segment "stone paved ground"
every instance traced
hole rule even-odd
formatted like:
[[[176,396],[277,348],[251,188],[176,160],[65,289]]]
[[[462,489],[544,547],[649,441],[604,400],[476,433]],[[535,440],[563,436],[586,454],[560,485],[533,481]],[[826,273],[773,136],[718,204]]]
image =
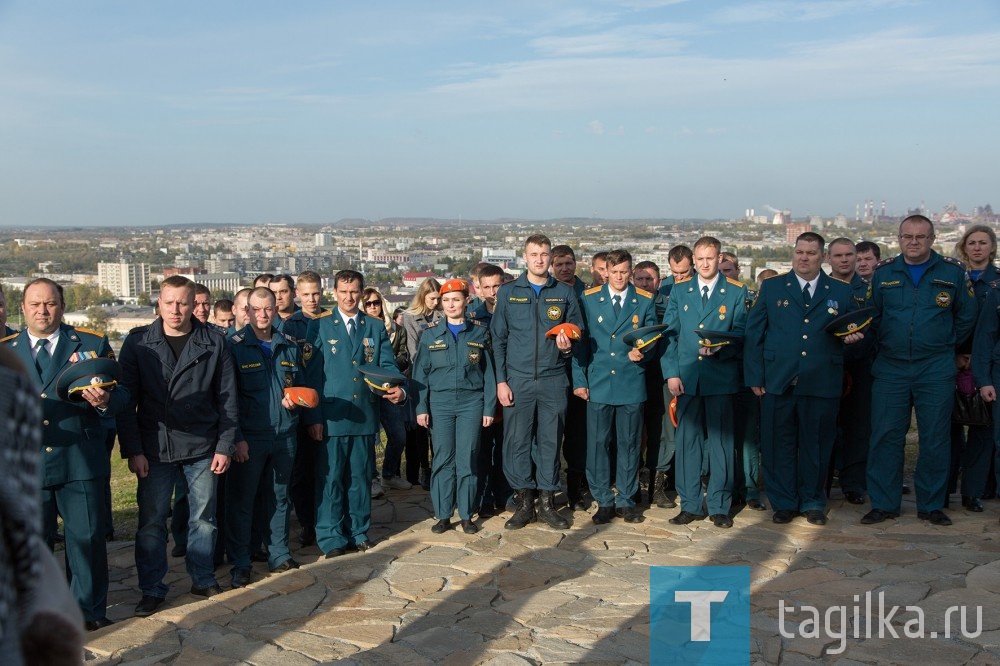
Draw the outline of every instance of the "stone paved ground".
[[[852,664],[1000,664],[1000,502],[987,502],[985,514],[951,511],[955,525],[944,529],[916,519],[912,496],[904,504],[904,518],[870,528],[857,523],[867,509],[832,500],[829,525],[816,528],[799,519],[786,526],[773,525],[770,512],[742,511],[731,530],[720,530],[707,521],[681,527],[666,522],[678,510],[648,509],[644,524],[594,526],[586,514],[576,512],[571,530],[558,531],[536,524],[519,531],[503,531],[504,516],[487,519],[474,537],[456,531],[434,536],[428,494],[418,490],[391,493],[373,504],[375,550],[325,561],[315,546],[295,551],[301,570],[272,576],[258,563],[253,585],[203,601],[191,596],[182,560],[172,560],[168,606],[147,619],[130,617],[139,596],[130,543],[112,544],[111,627],[88,635],[89,664],[276,664],[283,666],[337,661],[361,664],[641,664],[649,662],[648,567],[655,565],[750,565],[752,574],[752,659],[754,663],[806,664],[821,660]],[[825,655],[839,640],[780,636],[778,605],[851,606],[868,592],[885,592],[885,605],[920,604],[925,614],[925,630],[943,633],[944,609],[959,604],[983,607],[981,635],[974,638],[848,640],[843,654]],[[897,613],[892,622],[898,632],[914,616]],[[784,632],[789,633],[805,615],[789,616]],[[228,569],[219,568],[220,583],[228,583]],[[959,634],[955,616],[951,633]]]

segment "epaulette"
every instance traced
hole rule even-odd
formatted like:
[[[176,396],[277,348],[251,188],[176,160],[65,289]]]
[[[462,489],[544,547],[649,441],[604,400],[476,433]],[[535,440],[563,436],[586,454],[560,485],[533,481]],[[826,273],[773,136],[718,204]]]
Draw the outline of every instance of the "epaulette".
[[[0,343],[2,343],[12,339],[18,336],[20,332],[16,332],[12,334],[1,338],[0,339]],[[997,281],[1000,282],[1000,280]]]
[[[738,287],[743,287],[744,283],[734,279],[727,276],[726,281],[731,284]]]
[[[893,263],[899,255],[894,255],[896,256],[890,257],[880,261],[876,266],[874,270],[877,270],[882,267]]]
[[[295,338],[287,333],[281,332],[281,336],[282,334],[286,340],[293,344],[298,344],[299,340]]]
[[[73,327],[78,332],[88,334],[99,338],[103,338],[104,334],[93,330],[81,327]]]
[[[236,333],[229,337],[232,342],[237,343],[241,343],[244,339],[241,333]]]
[[[828,274],[827,278],[828,277],[833,280],[838,281],[844,284],[850,285],[850,282],[844,280]]]
[[[467,318],[467,322],[473,325],[483,327],[487,327],[486,323],[478,319],[471,318]]]
[[[329,316],[333,314],[333,310],[329,310],[316,316],[314,319],[320,319]]]
[[[600,292],[602,287],[600,286],[596,286],[588,289],[584,291],[584,295],[589,295]]]
[[[956,258],[942,255],[942,259],[947,262],[960,267],[963,271],[967,272],[968,268],[966,264],[962,261]]]
[[[641,296],[649,298],[653,298],[653,294],[650,292],[643,289],[637,288],[635,288],[636,293]]]
[[[694,274],[691,275],[686,277],[679,280],[675,280],[674,285],[677,285],[691,280],[694,278]]]

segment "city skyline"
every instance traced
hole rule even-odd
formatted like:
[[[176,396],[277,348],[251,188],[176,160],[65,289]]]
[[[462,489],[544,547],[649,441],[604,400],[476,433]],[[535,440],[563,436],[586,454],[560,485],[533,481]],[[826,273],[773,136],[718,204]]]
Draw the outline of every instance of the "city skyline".
[[[993,121],[1000,97],[1000,7],[988,0],[963,0],[945,5],[927,0],[700,2],[677,0],[525,3],[298,3],[292,8],[264,3],[31,3],[20,0],[0,4],[0,139],[0,226],[114,226],[259,223],[324,224],[347,218],[738,218],[747,210],[790,209],[794,215],[853,216],[864,200],[886,201],[890,216],[924,204],[933,211],[954,202],[963,213],[994,201],[1000,138]]]

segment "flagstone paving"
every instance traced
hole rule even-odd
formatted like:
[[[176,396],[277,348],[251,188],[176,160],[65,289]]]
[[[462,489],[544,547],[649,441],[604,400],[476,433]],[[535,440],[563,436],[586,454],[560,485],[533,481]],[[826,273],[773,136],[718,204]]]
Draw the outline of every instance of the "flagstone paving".
[[[679,527],[667,522],[678,510],[646,509],[644,523],[594,526],[587,513],[573,513],[574,526],[561,532],[536,523],[516,532],[503,530],[504,516],[489,518],[475,536],[456,531],[433,535],[429,494],[418,490],[393,491],[373,504],[373,550],[325,561],[315,546],[294,550],[300,570],[269,576],[264,564],[256,564],[255,583],[206,600],[191,596],[182,559],[172,559],[168,605],[147,619],[131,617],[139,596],[131,543],[110,543],[111,585],[108,616],[117,623],[86,637],[89,664],[249,664],[290,666],[334,661],[351,664],[426,664],[511,666],[529,664],[640,664],[649,663],[649,566],[746,565],[751,567],[751,664],[807,664],[818,660],[854,664],[994,664],[1000,662],[1000,502],[986,502],[986,513],[951,512],[953,527],[935,527],[917,519],[912,496],[905,497],[903,518],[871,527],[857,522],[868,508],[831,500],[828,525],[813,527],[800,518],[788,525],[773,525],[770,512],[741,511],[730,530],[720,530],[706,520]],[[830,607],[846,606],[847,636],[866,632],[866,593],[874,600],[871,639],[799,636],[803,604],[819,609],[821,623]],[[906,639],[902,631],[917,615],[904,606],[920,605],[926,635],[936,631],[936,638]],[[890,624],[900,638],[894,639],[876,617],[879,592],[886,607],[900,605]],[[958,611],[949,617],[950,637],[944,638],[946,609],[962,605],[969,609],[964,633]],[[216,571],[224,588],[229,582],[228,566]],[[781,627],[778,613],[782,604],[789,610]],[[834,628],[840,631],[840,612],[833,608]],[[981,625],[976,622],[975,606],[982,606]]]

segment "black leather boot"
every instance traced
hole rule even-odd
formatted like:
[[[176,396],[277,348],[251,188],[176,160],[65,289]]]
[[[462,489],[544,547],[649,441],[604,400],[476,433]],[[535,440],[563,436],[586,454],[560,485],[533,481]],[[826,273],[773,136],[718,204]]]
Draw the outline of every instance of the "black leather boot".
[[[512,517],[505,522],[505,529],[520,529],[530,523],[535,521],[536,517],[535,510],[535,489],[520,489],[514,491],[517,499],[516,509]]]
[[[654,480],[654,487],[650,502],[660,508],[672,508],[676,507],[676,503],[668,497],[665,490],[667,478],[665,472],[657,471]]]
[[[567,529],[570,523],[556,511],[554,504],[554,495],[553,491],[540,491],[539,496],[539,503],[538,518],[554,529]]]

